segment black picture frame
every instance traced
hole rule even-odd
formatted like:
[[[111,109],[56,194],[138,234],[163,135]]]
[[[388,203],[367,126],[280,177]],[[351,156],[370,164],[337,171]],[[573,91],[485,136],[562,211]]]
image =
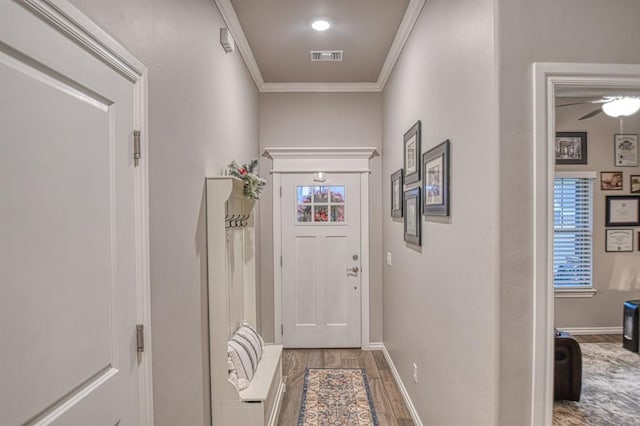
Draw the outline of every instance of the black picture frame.
[[[422,166],[423,178],[422,185],[423,215],[445,216],[449,216],[450,211],[450,141],[448,139],[422,155]]]
[[[587,164],[587,132],[556,132],[555,145],[555,164]]]
[[[391,184],[390,188],[391,200],[391,218],[403,218],[403,207],[404,203],[403,196],[403,185],[404,187],[403,178],[403,170],[402,168],[397,171],[391,175]]]
[[[416,182],[420,180],[420,166],[421,144],[421,122],[419,119],[404,135],[404,183],[408,184]]]
[[[633,238],[634,230],[632,229],[606,229],[605,248],[605,252],[633,252],[634,246],[634,236]]]
[[[619,171],[600,171],[600,188],[602,191],[619,190],[623,190],[623,172]]]
[[[640,226],[640,195],[612,195],[606,196],[605,227],[627,227]]]
[[[409,243],[419,246],[421,246],[421,218],[420,209],[421,205],[420,198],[420,187],[415,187],[404,192],[404,240]]]

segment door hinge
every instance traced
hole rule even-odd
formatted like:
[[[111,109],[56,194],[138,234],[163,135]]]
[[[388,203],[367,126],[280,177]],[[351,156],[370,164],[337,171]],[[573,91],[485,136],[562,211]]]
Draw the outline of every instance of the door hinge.
[[[284,327],[282,323],[281,325],[281,335],[285,334],[284,333]]]
[[[134,138],[134,165],[137,166],[139,165],[139,161],[141,157],[141,143],[140,139],[141,133],[139,130],[134,130],[133,134]]]
[[[283,258],[281,254],[280,259],[281,268],[283,265]]]
[[[144,326],[141,324],[137,324],[136,327],[136,334],[137,352],[143,352],[144,350]]]
[[[280,198],[282,197],[282,187],[279,188]]]

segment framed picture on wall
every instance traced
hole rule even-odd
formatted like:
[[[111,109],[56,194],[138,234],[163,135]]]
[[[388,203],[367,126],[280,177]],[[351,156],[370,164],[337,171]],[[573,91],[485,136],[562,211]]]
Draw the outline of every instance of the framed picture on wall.
[[[555,140],[555,164],[587,164],[587,132],[557,132]]]
[[[640,193],[640,175],[631,175],[630,178],[630,192],[633,193]]]
[[[420,194],[420,187],[414,188],[404,192],[404,240],[414,245],[421,246],[421,235]]]
[[[631,167],[638,166],[638,134],[616,134],[614,137],[614,163],[616,167]]]
[[[400,169],[391,175],[391,217],[396,218],[403,218],[403,169]]]
[[[620,195],[616,196],[606,196],[605,226],[609,227],[620,226],[640,226],[640,196],[628,195]]]
[[[420,165],[421,143],[421,122],[417,121],[404,135],[404,183],[409,184],[420,180]]]
[[[422,157],[423,181],[422,189],[423,203],[423,215],[429,215],[448,216],[450,203],[449,200],[449,174],[450,152],[450,140],[445,140],[444,142],[424,153]]]
[[[600,172],[600,176],[601,190],[623,190],[623,172],[613,171],[604,171]]]
[[[605,252],[629,252],[633,251],[633,229],[616,229],[614,230],[606,230],[606,243]]]

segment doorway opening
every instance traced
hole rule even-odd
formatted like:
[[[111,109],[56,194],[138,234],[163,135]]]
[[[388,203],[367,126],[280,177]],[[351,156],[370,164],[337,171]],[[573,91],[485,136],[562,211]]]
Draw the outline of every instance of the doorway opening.
[[[624,93],[640,89],[640,65],[537,63],[534,67],[534,247],[534,271],[533,278],[534,314],[532,380],[533,385],[531,425],[551,424],[553,406],[554,378],[554,296],[553,252],[554,230],[553,212],[554,200],[554,185],[556,174],[555,142],[556,138],[556,97],[560,94],[581,89]],[[603,223],[594,223],[594,228],[603,228]],[[603,251],[600,246],[593,249]]]

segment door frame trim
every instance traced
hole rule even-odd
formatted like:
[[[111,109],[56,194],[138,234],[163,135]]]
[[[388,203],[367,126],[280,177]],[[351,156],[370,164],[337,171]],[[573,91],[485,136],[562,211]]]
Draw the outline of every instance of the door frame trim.
[[[67,0],[22,0],[23,5],[38,17],[90,52],[134,84],[133,120],[134,128],[141,131],[141,150],[143,157],[134,171],[135,220],[136,292],[137,296],[136,305],[137,323],[145,325],[145,347],[143,353],[138,353],[137,400],[139,425],[150,426],[154,425],[153,409],[151,318],[149,236],[148,161],[144,161],[148,158],[148,81],[147,68],[121,45]],[[129,143],[133,146],[133,128]],[[132,336],[135,330],[131,330]]]
[[[375,147],[276,147],[270,148],[266,147],[262,156],[272,159],[273,163],[271,172],[273,184],[273,259],[274,305],[274,331],[275,343],[282,344],[282,334],[278,332],[282,325],[282,271],[280,261],[282,249],[281,196],[280,191],[282,174],[323,172],[334,173],[352,173],[360,175],[361,211],[361,323],[361,348],[366,350],[370,348],[370,279],[369,216],[369,176],[371,172],[368,161],[379,154]]]
[[[550,425],[552,421],[554,348],[553,334],[554,320],[554,295],[553,286],[548,283],[553,283],[553,224],[551,220],[553,212],[553,186],[555,174],[554,148],[555,132],[555,97],[558,90],[564,88],[590,86],[615,89],[636,88],[640,87],[640,65],[626,64],[557,63],[534,63],[532,71],[533,77],[533,219],[533,247],[532,303],[533,315],[532,340],[533,354],[531,362],[531,425]]]

